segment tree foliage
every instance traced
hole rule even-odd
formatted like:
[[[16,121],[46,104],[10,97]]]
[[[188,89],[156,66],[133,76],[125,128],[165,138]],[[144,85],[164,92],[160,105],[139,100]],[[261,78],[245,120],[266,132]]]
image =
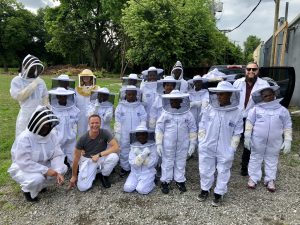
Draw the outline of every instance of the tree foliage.
[[[261,42],[261,39],[253,35],[249,35],[244,43],[244,53],[245,63],[252,61],[253,61],[253,53],[254,51]]]

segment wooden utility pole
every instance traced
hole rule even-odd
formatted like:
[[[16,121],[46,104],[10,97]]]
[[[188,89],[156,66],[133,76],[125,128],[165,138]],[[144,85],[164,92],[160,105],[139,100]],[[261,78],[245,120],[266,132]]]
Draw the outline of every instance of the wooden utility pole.
[[[280,0],[274,0],[276,5],[275,8],[274,25],[273,33],[272,44],[271,54],[270,61],[270,66],[273,66],[275,64],[275,60],[277,59],[274,58],[275,52],[275,34],[277,30],[278,26],[279,9],[280,5]]]

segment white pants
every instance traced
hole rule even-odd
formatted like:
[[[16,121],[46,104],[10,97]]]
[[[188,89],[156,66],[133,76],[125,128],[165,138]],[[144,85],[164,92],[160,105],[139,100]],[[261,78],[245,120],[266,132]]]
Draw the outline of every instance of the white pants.
[[[91,158],[86,158],[82,156],[81,156],[79,168],[79,173],[78,177],[77,186],[80,191],[86,191],[92,187],[92,184],[95,178],[97,173],[101,173],[104,176],[109,176],[114,168],[117,164],[119,159],[118,155],[116,153],[112,153],[108,155],[101,157],[100,158],[97,162],[93,162]]]
[[[210,190],[213,184],[214,180],[214,175],[216,170],[216,168],[218,173],[217,176],[216,187],[215,185],[214,193],[221,195],[224,195],[227,191],[227,185],[229,181],[231,173],[230,169],[231,169],[234,156],[234,152],[223,154],[214,153],[210,154],[205,153],[200,150],[199,153],[199,163],[200,181],[201,189],[206,191]]]
[[[31,197],[33,198],[37,197],[37,196],[42,189],[55,182],[56,180],[52,177],[44,175],[40,173],[31,173],[25,172],[19,169],[19,168],[16,164],[12,164],[8,171],[12,177],[16,182],[20,184],[22,191],[26,192],[30,192]],[[60,168],[59,171],[63,171],[62,174],[65,174],[67,170],[67,166],[63,164],[63,168]]]
[[[146,173],[148,174],[139,175],[133,172],[131,172],[126,181],[124,185],[124,191],[127,192],[132,192],[136,190],[138,193],[143,194],[147,194],[151,192],[154,189],[155,185],[154,181],[155,177],[155,173]]]
[[[74,150],[75,148],[76,143],[76,139],[72,140],[69,140],[62,144],[61,147],[61,148],[63,152],[67,158],[69,164],[72,165],[73,161]]]

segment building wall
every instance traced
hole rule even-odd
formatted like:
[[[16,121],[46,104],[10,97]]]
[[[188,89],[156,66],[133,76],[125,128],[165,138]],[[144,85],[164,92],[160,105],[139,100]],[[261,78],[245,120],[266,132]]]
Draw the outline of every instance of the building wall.
[[[300,14],[289,24],[288,33],[287,44],[286,49],[284,66],[289,66],[294,67],[296,75],[296,80],[295,87],[292,99],[290,104],[293,105],[300,106]],[[261,54],[263,54],[263,65],[259,65],[262,66],[268,66],[270,65],[270,61],[272,41],[272,37],[269,37],[271,38],[267,41],[266,41],[264,45],[261,49]],[[278,44],[282,43],[282,33],[279,37],[279,39]],[[277,54],[278,57],[276,61],[279,62],[280,60],[280,54]],[[278,47],[278,52],[280,52],[281,48],[281,44]]]

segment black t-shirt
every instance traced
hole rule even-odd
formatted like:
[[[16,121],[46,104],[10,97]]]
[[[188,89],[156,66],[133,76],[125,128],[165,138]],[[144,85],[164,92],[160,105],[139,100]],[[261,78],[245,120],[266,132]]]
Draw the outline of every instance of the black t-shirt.
[[[100,131],[99,135],[94,139],[91,139],[89,135],[89,132],[87,132],[79,138],[79,139],[76,144],[76,148],[79,150],[84,150],[85,152],[84,158],[85,157],[90,158],[94,155],[106,150],[107,148],[107,144],[113,139],[113,135],[108,130],[104,129],[99,129]]]

